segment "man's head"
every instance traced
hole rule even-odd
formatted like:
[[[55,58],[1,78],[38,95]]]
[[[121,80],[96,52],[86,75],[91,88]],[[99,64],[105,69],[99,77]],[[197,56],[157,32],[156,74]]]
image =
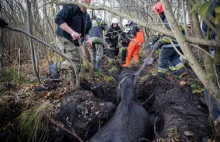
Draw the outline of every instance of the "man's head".
[[[164,10],[161,2],[157,2],[153,7],[153,9],[159,16]]]
[[[81,0],[82,3],[89,4],[91,3],[91,0]],[[83,13],[84,12],[88,9],[85,7],[80,7],[80,9]]]

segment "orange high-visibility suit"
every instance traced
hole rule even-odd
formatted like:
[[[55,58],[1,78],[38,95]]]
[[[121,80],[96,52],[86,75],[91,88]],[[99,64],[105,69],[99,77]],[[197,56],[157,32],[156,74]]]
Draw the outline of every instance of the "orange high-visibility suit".
[[[121,66],[125,67],[129,67],[130,66],[130,62],[133,56],[135,62],[137,63],[139,61],[138,57],[138,53],[141,47],[141,46],[144,42],[144,34],[143,32],[138,25],[132,22],[130,25],[131,27],[131,37],[133,37],[130,42],[128,46],[128,50],[126,59],[126,63]]]

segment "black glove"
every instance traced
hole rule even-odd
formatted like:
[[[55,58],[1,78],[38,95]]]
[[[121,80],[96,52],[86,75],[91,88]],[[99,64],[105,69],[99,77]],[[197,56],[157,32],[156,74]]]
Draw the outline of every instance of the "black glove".
[[[145,46],[148,48],[150,48],[153,44],[150,42]]]

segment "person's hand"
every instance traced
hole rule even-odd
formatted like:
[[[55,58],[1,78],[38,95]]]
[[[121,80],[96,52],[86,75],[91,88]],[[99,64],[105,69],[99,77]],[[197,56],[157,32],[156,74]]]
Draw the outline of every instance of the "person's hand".
[[[74,31],[71,33],[71,35],[73,39],[74,40],[78,40],[80,36],[80,34]]]
[[[92,41],[90,37],[86,42],[86,43],[88,47],[92,47]]]

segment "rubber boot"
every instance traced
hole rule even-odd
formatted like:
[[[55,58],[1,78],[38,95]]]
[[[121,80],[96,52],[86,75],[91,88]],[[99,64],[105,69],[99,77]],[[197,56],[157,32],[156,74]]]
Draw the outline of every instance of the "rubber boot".
[[[131,58],[126,57],[126,63],[121,66],[125,67],[129,67],[130,65]]]
[[[95,67],[95,71],[102,71],[101,66],[101,60],[97,61],[96,62]]]
[[[185,66],[183,67],[178,70],[177,71],[178,78],[182,78],[183,76],[187,75],[187,68]]]
[[[122,55],[121,59],[121,63],[124,64],[126,63],[125,60],[126,62],[127,50],[122,50],[121,56]]]
[[[51,76],[52,79],[59,79],[59,75],[58,71],[57,64],[51,64],[53,65],[49,65],[49,69]]]

